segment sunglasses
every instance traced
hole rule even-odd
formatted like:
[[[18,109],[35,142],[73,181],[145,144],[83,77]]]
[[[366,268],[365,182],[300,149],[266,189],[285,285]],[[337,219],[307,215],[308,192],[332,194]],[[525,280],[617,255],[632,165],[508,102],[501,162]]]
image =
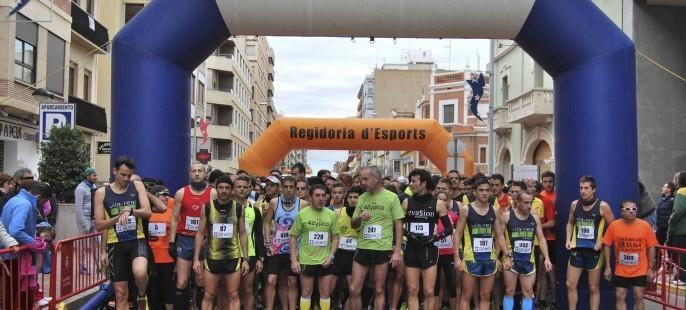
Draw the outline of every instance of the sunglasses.
[[[637,207],[632,207],[634,208],[622,208],[622,210],[627,211],[637,211]]]
[[[169,192],[162,192],[155,194],[158,196],[162,196],[167,197],[169,196]]]
[[[26,177],[21,177],[21,180],[34,180],[34,177],[33,176],[30,176]]]

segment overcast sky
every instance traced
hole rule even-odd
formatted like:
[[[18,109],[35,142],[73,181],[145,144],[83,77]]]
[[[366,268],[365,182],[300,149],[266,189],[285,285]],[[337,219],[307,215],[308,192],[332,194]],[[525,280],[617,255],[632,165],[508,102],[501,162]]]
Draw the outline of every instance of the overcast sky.
[[[485,71],[489,55],[489,41],[472,39],[437,40],[419,39],[377,39],[371,44],[369,38],[355,38],[354,42],[349,38],[268,37],[268,41],[275,53],[275,82],[274,101],[277,109],[287,117],[347,117],[356,115],[357,100],[356,96],[360,86],[366,76],[385,63],[402,63],[403,57],[411,50],[429,50],[439,69],[463,70],[469,63],[471,70],[477,69],[477,61],[480,69]],[[308,154],[308,163],[315,174],[318,169],[331,169],[335,161],[345,160],[347,151],[332,151],[310,150]]]

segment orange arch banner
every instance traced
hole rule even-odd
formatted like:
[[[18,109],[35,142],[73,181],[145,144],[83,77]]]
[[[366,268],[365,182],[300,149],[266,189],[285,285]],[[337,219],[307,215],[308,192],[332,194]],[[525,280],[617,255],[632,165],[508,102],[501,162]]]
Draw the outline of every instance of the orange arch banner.
[[[266,175],[291,149],[351,150],[415,150],[423,152],[442,172],[446,173],[448,153],[447,145],[452,136],[435,120],[423,119],[366,119],[302,118],[281,118],[274,121],[267,129],[239,159],[239,167],[255,175]]]

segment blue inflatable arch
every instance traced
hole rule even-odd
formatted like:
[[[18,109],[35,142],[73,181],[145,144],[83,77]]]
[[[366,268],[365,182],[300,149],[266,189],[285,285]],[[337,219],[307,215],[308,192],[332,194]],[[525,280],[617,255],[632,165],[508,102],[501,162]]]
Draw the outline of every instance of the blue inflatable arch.
[[[578,178],[589,173],[597,179],[600,197],[611,204],[616,215],[622,199],[637,197],[637,130],[634,47],[632,42],[591,0],[436,0],[428,1],[406,0],[250,0],[154,0],[120,31],[113,41],[112,130],[112,160],[125,153],[136,158],[139,174],[164,178],[173,190],[186,182],[190,159],[189,108],[191,72],[231,35],[258,35],[456,38],[480,38],[513,39],[541,65],[554,79],[555,140],[557,184],[558,240],[564,240],[564,230],[570,202],[578,197]],[[563,285],[567,251],[558,251],[558,281]],[[560,287],[558,303],[566,299],[564,287]],[[602,300],[613,302],[614,298],[608,296]]]

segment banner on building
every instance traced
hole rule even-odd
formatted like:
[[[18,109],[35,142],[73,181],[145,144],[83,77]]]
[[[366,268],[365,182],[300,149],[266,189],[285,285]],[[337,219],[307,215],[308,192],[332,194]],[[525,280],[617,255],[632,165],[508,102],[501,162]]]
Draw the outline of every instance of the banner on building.
[[[512,179],[515,180],[531,179],[538,180],[539,178],[539,169],[538,165],[525,165],[513,164],[512,167]]]
[[[73,129],[75,125],[75,104],[71,103],[43,103],[40,106],[39,118],[40,116],[40,142],[48,141],[49,133],[52,128],[57,127],[68,126]]]

